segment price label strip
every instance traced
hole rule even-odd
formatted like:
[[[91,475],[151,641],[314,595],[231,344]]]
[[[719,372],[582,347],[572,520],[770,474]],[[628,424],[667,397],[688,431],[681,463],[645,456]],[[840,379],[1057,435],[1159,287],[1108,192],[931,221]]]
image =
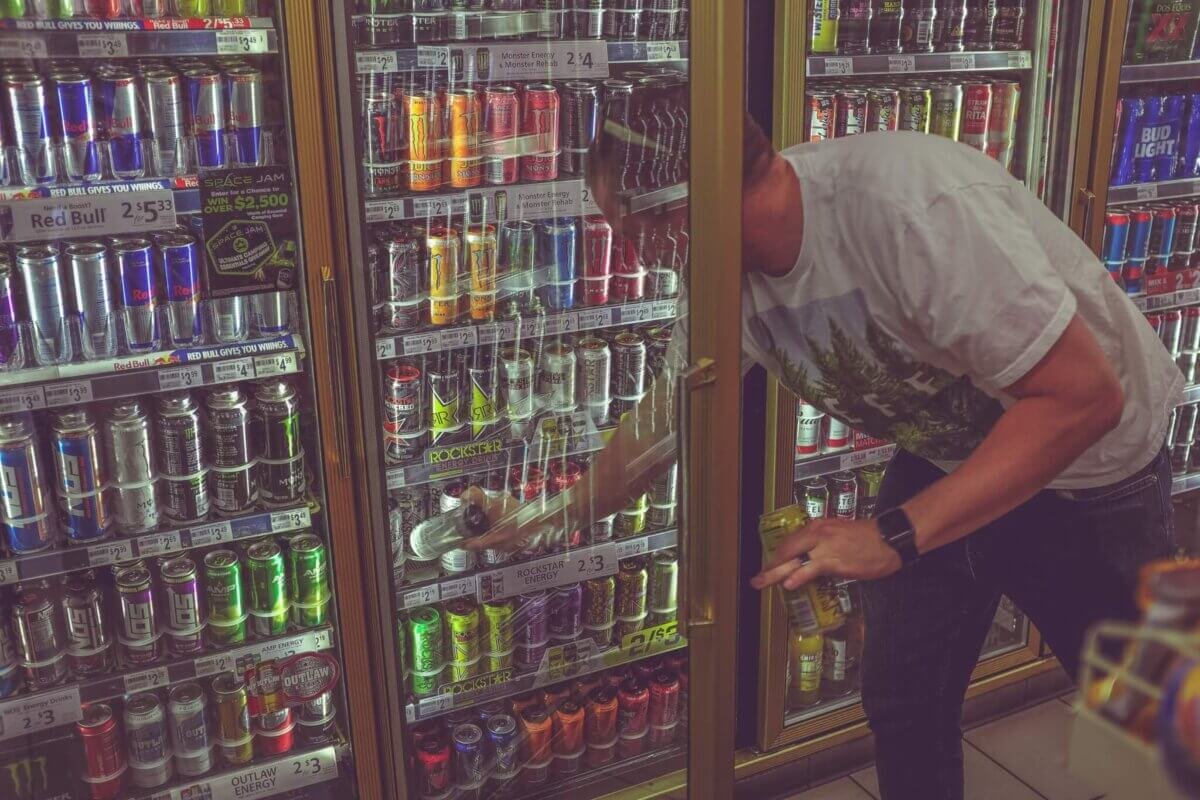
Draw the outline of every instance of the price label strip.
[[[125,675],[124,679],[125,691],[127,695],[149,690],[157,689],[168,685],[171,681],[167,666],[163,666]]]
[[[899,55],[897,56],[889,56],[887,60],[889,73],[906,72],[913,72],[916,68],[916,60],[915,55]]]
[[[1155,184],[1142,184],[1135,187],[1136,200],[1149,200],[1158,198],[1158,186]]]
[[[227,520],[198,526],[190,529],[189,534],[190,543],[192,547],[199,547],[217,544],[232,540],[233,536],[232,525]]]
[[[79,381],[67,383],[52,384],[45,387],[46,406],[53,407],[76,405],[93,401],[92,385],[90,381]]]
[[[258,356],[254,358],[254,367],[257,377],[262,378],[295,373],[297,369],[297,357],[295,352],[287,352],[274,355]]]
[[[43,59],[48,57],[47,44],[45,38],[23,35],[18,36],[10,35],[0,36],[0,58],[9,59]]]
[[[182,546],[180,531],[171,531],[141,537],[136,540],[138,557],[151,557],[180,550]]]
[[[0,392],[0,414],[8,414],[45,408],[46,404],[45,392],[41,386],[31,386]]]
[[[118,58],[130,56],[126,35],[121,33],[90,34],[77,35],[77,48],[79,56],[85,58]]]
[[[88,550],[88,559],[91,566],[102,566],[134,560],[133,542],[129,540],[115,540],[92,546]]]
[[[378,51],[360,51],[356,53],[356,74],[389,73],[394,73],[400,71],[399,64],[399,53],[394,50],[382,50]]]
[[[480,50],[487,50],[487,75],[477,74],[478,80],[535,80],[584,78],[589,79],[601,79],[609,77],[608,45],[603,41],[525,42],[477,48],[476,71],[482,73],[478,59]]]
[[[311,527],[311,515],[308,508],[299,508],[272,512],[270,517],[271,533],[279,533],[303,529]]]
[[[81,717],[81,705],[79,687],[74,685],[48,693],[44,693],[25,698],[21,697],[0,704],[0,741],[21,736],[27,736],[42,730],[78,722]]]
[[[243,55],[268,53],[268,31],[256,29],[242,29],[240,30],[220,30],[215,33],[215,43],[217,54]]]
[[[285,758],[256,764],[216,775],[169,790],[170,800],[256,800],[280,795],[336,779],[338,775],[337,749],[331,746],[317,751],[296,753]]]
[[[184,390],[203,385],[204,381],[202,368],[196,365],[159,370],[158,375],[158,382],[160,391]]]
[[[617,570],[618,554],[616,544],[612,542],[503,568],[479,575],[479,593],[481,601],[504,598],[528,592],[574,584],[587,579],[615,574]]]
[[[0,586],[15,584],[19,578],[18,567],[16,561],[9,560],[7,561],[0,561]]]
[[[475,597],[478,592],[478,583],[477,576],[470,576],[465,578],[446,581],[441,584],[439,593],[441,602],[466,596]]]
[[[216,362],[212,366],[215,380],[219,383],[234,382],[256,378],[255,365],[253,359],[249,357],[220,362]]]
[[[118,193],[15,200],[0,204],[0,218],[9,217],[0,229],[4,241],[50,241],[69,237],[102,236],[169,229],[176,227],[175,194],[167,188]]]
[[[378,360],[389,360],[393,359],[398,355],[397,340],[394,336],[376,340],[376,356]]]
[[[853,74],[854,70],[853,59],[845,57],[829,57],[824,59],[824,74],[829,75],[848,75]]]
[[[438,584],[431,584],[431,585],[408,591],[401,596],[401,605],[404,610],[430,605],[439,601],[440,597],[440,588]]]

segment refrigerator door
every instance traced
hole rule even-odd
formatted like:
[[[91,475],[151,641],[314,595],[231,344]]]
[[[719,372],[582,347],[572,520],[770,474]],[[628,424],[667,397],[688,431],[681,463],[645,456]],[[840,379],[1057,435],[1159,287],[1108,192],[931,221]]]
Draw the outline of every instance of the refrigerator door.
[[[350,731],[373,728],[372,709],[350,715],[345,682],[365,675],[343,660],[343,634],[361,638],[355,556],[338,552],[331,521],[349,520],[352,510],[329,501],[343,479],[324,470],[325,399],[316,389],[312,355],[326,346],[324,329],[313,330],[307,221],[329,214],[316,192],[300,207],[295,153],[312,138],[293,124],[292,96],[310,76],[291,56],[314,49],[310,17],[273,2],[4,2],[0,19],[4,120],[0,190],[0,726],[0,797],[19,798],[358,796]]]
[[[690,764],[693,797],[728,797],[732,788],[732,704],[712,704],[712,696],[732,697],[733,665],[716,657],[732,646],[731,617],[712,613],[719,604],[735,602],[733,573],[718,566],[736,543],[717,536],[735,524],[737,485],[713,470],[715,448],[737,453],[737,430],[713,430],[737,415],[738,327],[738,219],[727,210],[740,184],[740,120],[720,113],[741,107],[740,70],[742,13],[714,0],[653,3],[478,2],[359,0],[334,4],[331,18],[355,329],[356,401],[361,407],[366,512],[379,615],[391,642],[385,668],[392,794],[415,799],[452,796],[599,797],[658,778],[658,787],[682,787]],[[468,550],[461,534],[486,528],[472,519],[480,506],[538,521],[504,547]]]

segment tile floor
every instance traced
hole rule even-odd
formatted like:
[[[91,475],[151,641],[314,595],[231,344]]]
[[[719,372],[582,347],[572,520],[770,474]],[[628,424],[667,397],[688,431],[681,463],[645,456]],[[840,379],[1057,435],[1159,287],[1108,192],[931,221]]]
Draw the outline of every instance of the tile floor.
[[[964,739],[966,782],[966,800],[1101,800],[1103,794],[1068,772],[1066,755],[1071,721],[1070,694],[981,725],[966,732]],[[879,800],[876,770],[872,767],[792,796],[786,800]]]

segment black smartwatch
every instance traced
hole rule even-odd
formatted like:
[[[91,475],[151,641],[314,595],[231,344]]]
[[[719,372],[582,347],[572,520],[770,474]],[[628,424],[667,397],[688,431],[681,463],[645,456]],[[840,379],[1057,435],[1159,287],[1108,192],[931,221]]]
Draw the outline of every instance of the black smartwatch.
[[[914,528],[908,516],[902,508],[895,508],[885,512],[877,518],[880,527],[883,540],[897,552],[901,559],[903,566],[907,566],[917,560],[919,556],[916,545]]]

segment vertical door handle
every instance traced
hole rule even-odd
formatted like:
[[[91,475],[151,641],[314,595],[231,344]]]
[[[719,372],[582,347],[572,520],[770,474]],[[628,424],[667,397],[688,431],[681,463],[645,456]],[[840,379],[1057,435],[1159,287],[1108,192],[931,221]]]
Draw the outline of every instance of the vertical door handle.
[[[1084,215],[1081,237],[1085,243],[1089,243],[1092,226],[1092,211],[1096,195],[1090,188],[1085,187],[1081,187],[1080,192],[1082,196]]]
[[[682,494],[680,529],[680,550],[685,560],[684,574],[687,584],[684,588],[685,619],[690,632],[694,628],[712,627],[715,623],[713,598],[709,595],[707,575],[711,574],[712,543],[703,539],[694,539],[691,534],[690,497],[694,487],[690,486],[692,476],[686,472],[681,482]],[[699,394],[700,390],[711,386],[716,380],[716,362],[709,358],[702,358],[681,373],[678,380],[680,403],[680,470],[688,470],[690,463],[692,425],[699,425],[703,430],[716,422],[711,417],[708,398]],[[713,464],[707,445],[702,445],[701,463]],[[694,393],[698,419],[690,419]],[[699,588],[705,593],[702,597],[693,596]]]
[[[321,270],[326,330],[326,355],[328,375],[332,385],[332,395],[334,410],[335,449],[339,477],[348,478],[350,474],[348,460],[349,447],[348,440],[348,424],[345,403],[344,389],[346,384],[339,369],[339,358],[344,351],[342,344],[340,319],[336,286],[330,265],[324,265]]]

